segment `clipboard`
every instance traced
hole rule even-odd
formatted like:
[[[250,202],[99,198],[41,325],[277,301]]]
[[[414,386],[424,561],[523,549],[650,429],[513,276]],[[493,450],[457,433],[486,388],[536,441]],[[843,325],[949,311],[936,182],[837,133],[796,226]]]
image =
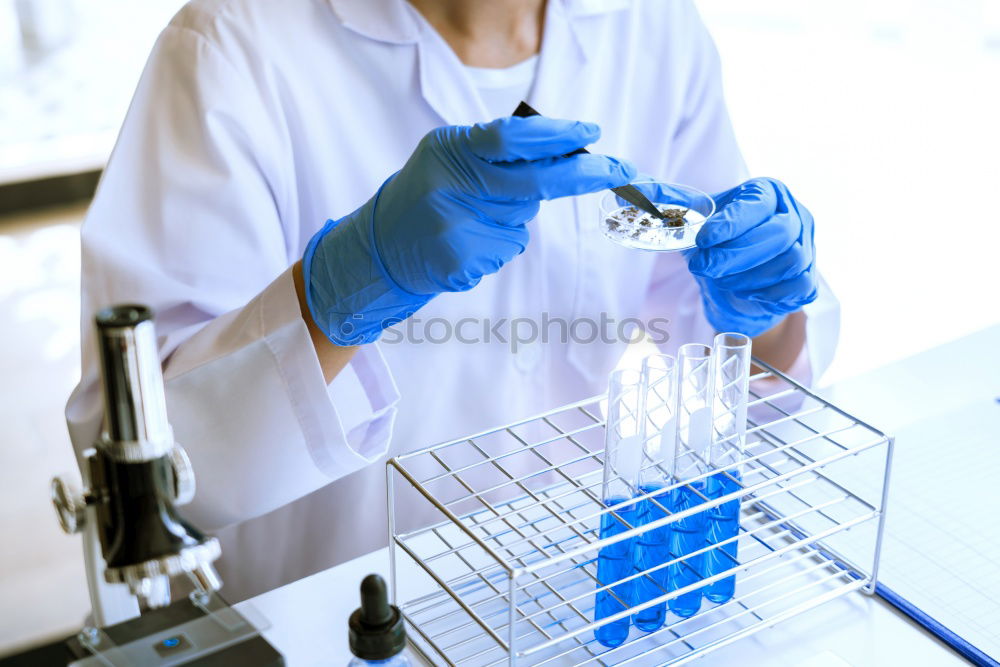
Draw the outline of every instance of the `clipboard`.
[[[876,594],[976,666],[1000,667],[1000,521],[993,514],[1000,504],[995,480],[1000,479],[1000,402],[991,396],[918,421],[897,430],[886,527]],[[871,473],[857,468],[854,473],[862,478]]]

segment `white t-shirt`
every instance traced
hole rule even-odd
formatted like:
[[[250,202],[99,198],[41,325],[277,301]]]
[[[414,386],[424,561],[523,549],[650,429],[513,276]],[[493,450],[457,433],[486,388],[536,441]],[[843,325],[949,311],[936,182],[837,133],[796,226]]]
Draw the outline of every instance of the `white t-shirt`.
[[[510,115],[521,101],[526,99],[534,82],[539,59],[537,54],[517,64],[506,68],[485,68],[466,66],[465,68],[472,80],[491,118],[496,118]]]

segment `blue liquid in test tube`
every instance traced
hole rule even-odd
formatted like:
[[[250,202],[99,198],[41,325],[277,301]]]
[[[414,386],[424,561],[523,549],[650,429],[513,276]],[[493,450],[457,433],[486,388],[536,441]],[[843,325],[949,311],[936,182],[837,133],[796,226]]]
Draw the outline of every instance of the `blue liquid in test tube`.
[[[602,585],[611,584],[633,574],[632,558],[635,537],[605,547],[599,551],[597,570],[597,578]],[[599,620],[630,608],[634,603],[634,593],[635,579],[615,585],[608,590],[597,592],[595,604],[595,620]],[[628,616],[595,629],[595,637],[603,646],[613,647],[621,645],[628,637],[631,619]],[[614,536],[629,529],[611,513],[602,516],[600,536],[602,539]],[[637,511],[636,504],[615,511],[619,517],[631,526],[635,528]],[[627,500],[624,498],[616,498],[606,501],[608,506]]]
[[[639,503],[637,521],[640,526],[649,524],[665,517],[670,505],[670,492],[662,490],[672,483],[676,438],[676,364],[674,358],[667,355],[655,354],[645,358],[642,366],[644,401],[643,458],[639,474],[639,493],[644,494],[655,494]],[[641,605],[668,593],[667,568],[658,567],[670,560],[669,551],[671,524],[648,530],[637,537],[634,553],[635,571],[646,573],[636,580],[635,593],[636,605]],[[666,618],[666,603],[662,602],[636,612],[634,618],[635,626],[644,632],[652,632],[663,626]]]
[[[636,371],[627,369],[612,372],[609,382],[607,418],[605,433],[604,473],[601,499],[607,508],[635,497],[638,471],[642,455],[641,375]],[[633,563],[635,538],[630,538],[602,547],[597,556],[597,571],[598,587],[610,586],[605,590],[598,590],[595,595],[594,618],[596,622],[618,613],[625,612],[635,604],[635,579],[622,580],[635,574]],[[600,539],[611,538],[637,526],[637,502],[601,515]],[[619,618],[594,629],[595,638],[604,646],[617,647],[626,641],[630,632],[631,616]]]
[[[713,381],[713,439],[710,457],[711,467],[718,471],[709,478],[708,492],[709,498],[716,499],[741,489],[741,462],[745,455],[748,389],[751,358],[751,340],[745,335],[734,333],[720,333],[715,337],[713,353],[714,376]],[[721,504],[709,512],[708,539],[713,544],[736,538],[739,532],[740,498]],[[706,557],[706,576],[718,574],[739,565],[737,540],[733,540],[709,552]],[[708,585],[705,589],[705,598],[715,603],[724,603],[734,596],[736,580],[735,574]]]
[[[707,530],[709,543],[717,543],[738,536],[739,527],[740,500],[734,499],[716,507],[709,511]],[[705,559],[706,577],[735,567],[738,563],[737,541],[734,540],[707,553]],[[728,471],[728,475],[720,472],[709,478],[707,494],[709,498],[715,499],[741,489],[739,472]],[[732,598],[735,590],[735,575],[720,580],[706,586],[704,593],[707,599],[715,603],[723,603]]]
[[[636,538],[634,554],[635,572],[643,572],[669,561],[670,524],[647,531]],[[637,579],[635,589],[635,603],[638,605],[663,595],[668,591],[666,568],[660,568]],[[668,493],[661,493],[646,500],[640,501],[637,519],[639,525],[645,525],[666,516],[664,508],[669,508]],[[634,618],[636,627],[645,632],[653,632],[663,625],[666,615],[666,603],[659,603],[636,613]],[[644,494],[657,492],[662,486],[640,485],[640,492]]]
[[[699,512],[689,517],[675,521],[672,525],[669,553],[670,560],[681,558],[706,546],[707,512]],[[681,561],[667,567],[668,584],[671,590],[677,590],[695,583],[702,579],[705,571],[704,563],[705,555],[701,554],[694,556],[688,556]],[[689,509],[706,501],[703,497],[705,487],[704,483],[698,482],[677,489],[672,492],[671,511],[675,513]],[[698,588],[670,600],[670,610],[680,617],[687,618],[698,612],[701,604],[702,589]]]
[[[676,453],[674,466],[676,478],[682,482],[707,473],[712,435],[712,348],[699,344],[687,344],[680,347],[678,359],[678,395]],[[667,581],[669,589],[673,591],[695,584],[705,576],[705,554],[689,555],[708,546],[707,526],[709,518],[706,510],[673,522],[670,538],[670,557],[682,560],[667,567]],[[707,501],[706,484],[703,478],[694,480],[673,491],[670,510],[674,513],[689,510]],[[697,588],[669,601],[669,608],[675,614],[684,618],[692,616],[700,609],[703,589]]]

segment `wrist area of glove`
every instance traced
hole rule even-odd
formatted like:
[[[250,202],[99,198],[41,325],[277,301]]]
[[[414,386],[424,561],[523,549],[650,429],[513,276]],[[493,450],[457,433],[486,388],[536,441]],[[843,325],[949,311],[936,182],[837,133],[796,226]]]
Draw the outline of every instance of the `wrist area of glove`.
[[[384,329],[411,316],[436,295],[414,295],[398,286],[383,265],[373,241],[373,213],[379,194],[353,213],[337,221],[330,220],[310,241],[303,256],[303,277],[309,309],[316,324],[332,343],[343,346],[356,345],[373,342],[378,339]]]
[[[707,280],[698,278],[705,317],[717,332],[736,332],[754,338],[777,326],[787,315],[769,312],[757,303],[736,297],[731,294],[718,291],[708,284]]]

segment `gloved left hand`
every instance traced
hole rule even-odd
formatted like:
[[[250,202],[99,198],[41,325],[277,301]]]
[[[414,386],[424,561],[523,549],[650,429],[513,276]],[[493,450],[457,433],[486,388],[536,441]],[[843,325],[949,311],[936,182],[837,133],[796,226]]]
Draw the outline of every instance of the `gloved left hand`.
[[[601,129],[592,123],[537,117],[507,117],[474,126],[444,126],[427,133],[400,171],[390,177],[367,203],[338,221],[329,221],[310,241],[303,256],[302,271],[310,313],[320,330],[336,345],[354,345],[376,341],[383,329],[409,317],[439,293],[468,291],[522,252],[529,241],[528,222],[539,212],[539,201],[599,191],[628,183],[635,173],[634,166],[611,157],[588,153],[567,155],[599,139]]]
[[[751,337],[761,334],[775,326],[787,315],[814,301],[817,296],[817,279],[814,267],[814,225],[811,213],[794,198],[783,183],[771,178],[755,178],[725,192],[712,196],[716,203],[716,212],[702,228],[696,238],[697,249],[688,253],[688,267],[699,283],[706,317],[716,330],[739,332]]]

